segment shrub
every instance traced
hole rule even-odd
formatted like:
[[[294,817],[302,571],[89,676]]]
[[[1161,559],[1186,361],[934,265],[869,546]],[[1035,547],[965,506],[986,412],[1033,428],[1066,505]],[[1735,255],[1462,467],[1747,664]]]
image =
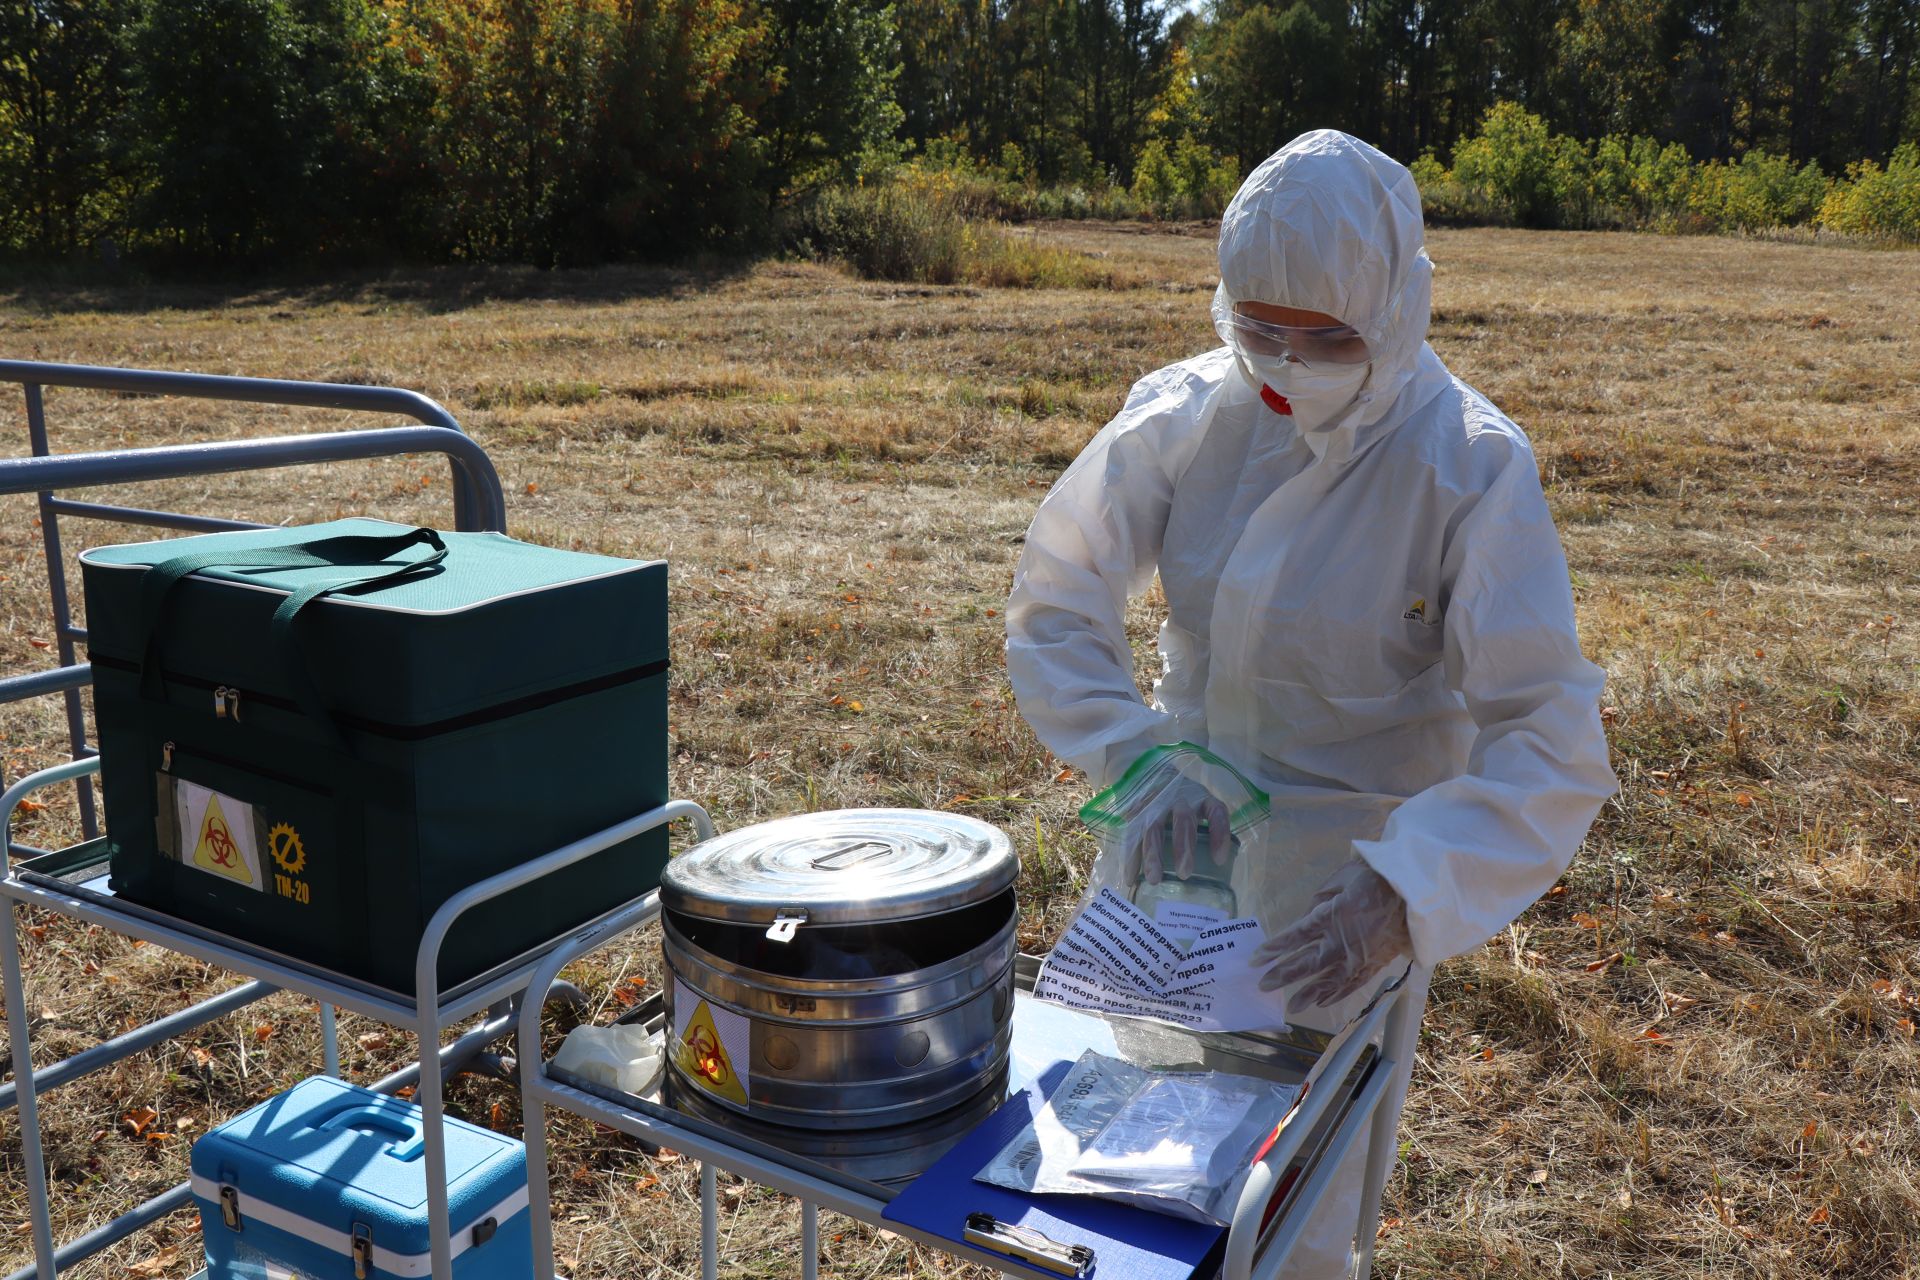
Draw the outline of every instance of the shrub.
[[[1594,163],[1584,143],[1565,135],[1551,135],[1547,144],[1548,181],[1552,204],[1548,218],[1551,225],[1566,227],[1592,227],[1599,221],[1599,202],[1595,189]]]
[[[1159,217],[1186,218],[1217,216],[1231,199],[1239,183],[1238,163],[1218,155],[1188,134],[1169,147],[1162,138],[1151,139],[1140,149],[1129,194],[1135,204]]]
[[[1848,234],[1920,241],[1920,144],[1906,143],[1894,151],[1885,170],[1869,159],[1850,165],[1845,178],[1835,183],[1823,199],[1818,217],[1820,225]]]
[[[1507,210],[1516,221],[1529,226],[1555,225],[1559,212],[1555,189],[1555,155],[1545,121],[1513,102],[1499,102],[1487,111],[1479,134],[1457,147],[1451,172],[1453,180]]]
[[[966,223],[951,200],[924,185],[889,184],[870,186],[832,186],[824,189],[789,214],[786,238],[791,246],[810,254],[844,260],[863,276],[882,279],[948,284],[961,278]]]
[[[1754,148],[1731,165],[1712,161],[1696,170],[1688,197],[1688,207],[1718,228],[1755,231],[1810,222],[1826,194],[1827,181],[1815,162],[1795,170],[1788,159]]]
[[[1691,156],[1680,143],[1668,143],[1663,146],[1651,137],[1635,136],[1629,147],[1629,186],[1634,210],[1645,221],[1659,223],[1675,218],[1686,209],[1695,171]]]
[[[1005,287],[1117,287],[1128,283],[1091,257],[1049,245],[964,216],[955,197],[927,185],[902,182],[874,185],[827,187],[786,213],[783,238],[789,248],[808,255],[842,260],[868,278],[935,284],[969,283]]]
[[[1623,221],[1634,211],[1631,150],[1631,143],[1619,135],[1606,135],[1594,145],[1590,175],[1591,194],[1596,206],[1613,220]]]
[[[1410,167],[1420,194],[1423,212],[1427,221],[1435,225],[1506,225],[1512,220],[1508,212],[1484,195],[1457,182],[1431,151],[1416,159]]]

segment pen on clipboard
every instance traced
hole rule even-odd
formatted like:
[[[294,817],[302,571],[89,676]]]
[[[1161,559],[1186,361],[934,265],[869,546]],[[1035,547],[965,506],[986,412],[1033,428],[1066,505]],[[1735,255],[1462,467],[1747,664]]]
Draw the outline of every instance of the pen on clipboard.
[[[1090,1274],[1095,1262],[1095,1251],[1084,1245],[1058,1242],[1034,1229],[998,1220],[989,1212],[972,1212],[967,1217],[962,1238],[966,1243],[994,1251],[1063,1276],[1084,1277]]]

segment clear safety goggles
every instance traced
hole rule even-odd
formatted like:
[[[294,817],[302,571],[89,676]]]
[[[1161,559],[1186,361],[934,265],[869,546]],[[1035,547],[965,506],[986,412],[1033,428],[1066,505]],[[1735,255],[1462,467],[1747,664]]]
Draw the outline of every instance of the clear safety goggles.
[[[1229,310],[1225,315],[1228,342],[1243,355],[1270,358],[1290,358],[1306,365],[1353,365],[1366,363],[1371,357],[1365,341],[1357,331],[1348,325],[1309,327],[1281,325],[1260,320]]]

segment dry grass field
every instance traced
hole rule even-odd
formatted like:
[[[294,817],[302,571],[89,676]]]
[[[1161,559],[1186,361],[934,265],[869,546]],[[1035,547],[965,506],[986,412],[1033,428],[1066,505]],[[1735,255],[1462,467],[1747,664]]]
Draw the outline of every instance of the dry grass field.
[[[1610,673],[1605,710],[1621,785],[1564,882],[1510,930],[1438,974],[1382,1230],[1378,1277],[1915,1277],[1920,1218],[1920,535],[1920,254],[1723,239],[1437,231],[1434,346],[1530,431],[1572,566],[1586,651]],[[1022,944],[1043,949],[1069,909],[1092,848],[1073,818],[1086,786],[1048,757],[1013,711],[1001,663],[1001,609],[1025,525],[1050,481],[1148,369],[1210,344],[1211,240],[1118,227],[1019,231],[1101,259],[1111,290],[898,287],[804,264],[560,273],[450,270],[313,286],[19,291],[0,297],[0,348],[7,356],[405,385],[443,401],[497,459],[519,537],[673,562],[673,790],[708,805],[725,828],[818,806],[900,804],[965,810],[1004,825],[1024,856]],[[194,1135],[318,1066],[311,1005],[283,996],[54,1096],[46,1115],[64,1236],[178,1180]],[[697,1275],[693,1163],[560,1119],[555,1174],[559,1245],[577,1277]],[[31,919],[27,945],[37,1045],[50,1059],[233,980],[199,965],[48,919]],[[364,513],[446,521],[447,480],[437,461],[415,460],[152,486],[137,499],[281,522]],[[49,406],[60,449],[322,430],[325,415],[54,392]],[[47,666],[48,617],[32,503],[0,498],[0,673]],[[795,1275],[798,1220],[791,1201],[723,1181],[725,1276]],[[823,1273],[852,1280],[981,1274],[830,1217]],[[145,1233],[78,1276],[187,1276],[198,1244],[188,1215]],[[657,942],[649,935],[580,966],[604,1018],[658,981]],[[59,758],[56,703],[0,709],[8,777]],[[16,1122],[0,1115],[0,1267],[28,1256]],[[404,1060],[404,1037],[349,1017],[342,1032],[349,1074],[370,1077]],[[511,1084],[463,1078],[451,1095],[465,1116],[513,1130],[519,1111]],[[69,794],[22,819],[25,839],[51,846],[75,830]],[[3,409],[12,452],[26,451],[18,400]],[[71,537],[119,541],[118,529],[73,525]],[[1135,616],[1144,661],[1153,617]]]

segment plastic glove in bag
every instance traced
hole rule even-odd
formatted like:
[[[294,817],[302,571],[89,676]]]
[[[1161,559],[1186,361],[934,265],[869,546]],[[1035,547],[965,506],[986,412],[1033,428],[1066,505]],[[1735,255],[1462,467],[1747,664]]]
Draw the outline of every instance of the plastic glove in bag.
[[[1297,1099],[1295,1087],[1219,1072],[1169,1073],[1151,1071],[1090,1051],[1079,1058],[1029,1126],[1023,1130],[975,1176],[977,1180],[1025,1192],[1090,1195],[1124,1202],[1179,1217],[1225,1225],[1237,1204],[1256,1151]]]
[[[640,1094],[651,1084],[660,1071],[662,1064],[660,1039],[637,1024],[622,1023],[604,1027],[588,1024],[577,1026],[569,1033],[552,1062],[555,1070],[629,1094]]]

